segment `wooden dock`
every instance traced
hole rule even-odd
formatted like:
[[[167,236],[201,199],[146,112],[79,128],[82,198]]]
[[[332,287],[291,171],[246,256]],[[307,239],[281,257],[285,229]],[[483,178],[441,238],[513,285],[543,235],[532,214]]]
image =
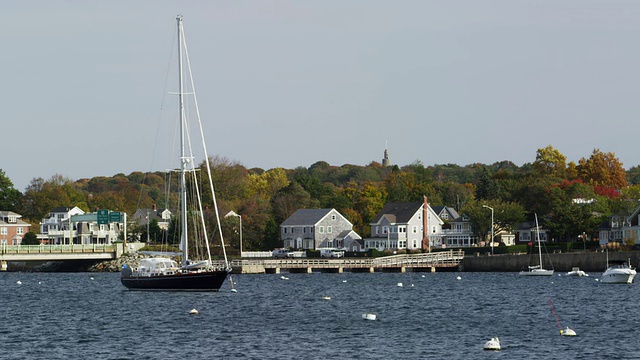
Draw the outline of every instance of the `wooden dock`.
[[[256,274],[263,273],[273,273],[278,274],[282,271],[293,273],[332,272],[340,273],[344,271],[361,272],[385,272],[427,271],[434,272],[438,269],[454,270],[458,269],[464,257],[464,252],[451,250],[443,252],[416,254],[405,254],[374,258],[348,258],[330,259],[308,258],[278,259],[239,259],[230,261],[234,273]]]

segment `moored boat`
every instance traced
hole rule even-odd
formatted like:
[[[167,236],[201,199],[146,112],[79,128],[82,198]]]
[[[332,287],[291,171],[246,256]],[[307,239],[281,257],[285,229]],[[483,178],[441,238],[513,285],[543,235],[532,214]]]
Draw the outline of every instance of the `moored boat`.
[[[121,275],[121,283],[130,290],[182,291],[218,291],[231,270],[226,254],[212,179],[209,159],[202,134],[201,122],[199,118],[194,128],[199,128],[201,136],[190,136],[189,129],[193,126],[187,125],[184,96],[191,93],[195,99],[195,92],[191,83],[191,92],[185,91],[183,81],[183,57],[186,53],[183,30],[182,16],[177,16],[178,36],[178,66],[179,88],[178,92],[180,115],[180,170],[180,237],[181,265],[170,257],[165,256],[141,259],[140,265],[134,268],[124,264]],[[209,237],[204,216],[204,208],[201,195],[203,191],[199,187],[208,181],[210,187],[209,191],[214,208],[224,261],[214,264],[211,259],[211,252],[209,246]],[[205,157],[206,172],[200,179],[195,163],[190,139],[199,137],[202,141],[202,150]]]
[[[600,281],[604,283],[623,283],[630,284],[632,283],[637,272],[630,264],[630,261],[608,261],[608,267],[602,275]]]
[[[578,267],[573,267],[572,270],[567,273],[566,276],[589,276],[585,272]]]

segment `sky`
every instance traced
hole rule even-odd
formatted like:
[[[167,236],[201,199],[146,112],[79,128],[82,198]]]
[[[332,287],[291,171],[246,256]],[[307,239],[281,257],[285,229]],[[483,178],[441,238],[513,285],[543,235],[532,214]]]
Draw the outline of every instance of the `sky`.
[[[589,157],[595,148],[615,154],[626,169],[640,164],[637,154],[640,104],[636,97],[640,74],[640,47],[636,46],[640,27],[640,2],[633,0],[473,0],[421,1],[333,0],[326,1],[214,0],[206,1],[120,0],[104,1],[10,0],[0,2],[0,11],[3,15],[0,100],[0,167],[21,192],[36,178],[48,179],[57,174],[76,180],[139,171],[156,171],[170,168],[157,160],[167,147],[161,140],[166,110],[177,101],[169,74],[175,61],[176,15],[182,14],[189,53],[209,154],[240,163],[248,168],[306,168],[320,160],[338,166],[349,164],[365,166],[374,161],[381,162],[386,145],[393,165],[404,166],[418,161],[425,165],[491,163],[507,160],[519,165],[535,161],[536,150],[551,145],[573,162]]]

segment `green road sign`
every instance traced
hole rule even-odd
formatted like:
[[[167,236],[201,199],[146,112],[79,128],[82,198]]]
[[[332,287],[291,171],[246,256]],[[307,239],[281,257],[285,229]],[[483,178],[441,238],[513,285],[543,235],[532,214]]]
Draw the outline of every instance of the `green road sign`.
[[[104,225],[108,224],[109,220],[109,212],[110,211],[102,209],[104,210],[98,210],[97,213],[97,221],[99,225]]]
[[[122,217],[120,212],[117,212],[113,211],[115,212],[110,212],[108,217],[110,223],[116,222],[117,223],[122,222]]]

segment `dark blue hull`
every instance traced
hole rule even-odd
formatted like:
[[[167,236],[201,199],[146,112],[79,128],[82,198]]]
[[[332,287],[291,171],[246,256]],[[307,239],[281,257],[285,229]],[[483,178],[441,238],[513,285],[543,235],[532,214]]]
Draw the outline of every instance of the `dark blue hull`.
[[[122,274],[121,281],[124,286],[131,290],[156,291],[218,291],[229,273],[226,271],[204,271],[202,272],[196,272],[180,273],[168,275],[146,276],[135,276]]]

